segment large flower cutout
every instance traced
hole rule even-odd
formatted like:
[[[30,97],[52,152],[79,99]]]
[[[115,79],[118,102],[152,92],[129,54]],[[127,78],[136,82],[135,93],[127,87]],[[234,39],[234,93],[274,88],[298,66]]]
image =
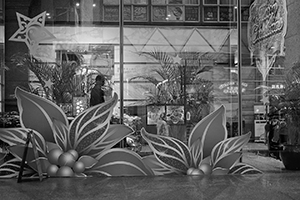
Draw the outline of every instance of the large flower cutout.
[[[153,151],[154,155],[143,158],[145,163],[147,163],[153,170],[156,175],[173,174],[191,174],[195,175],[206,174],[243,174],[262,173],[261,171],[240,161],[243,146],[248,143],[251,133],[231,138],[227,138],[227,132],[225,124],[225,107],[221,105],[221,107],[206,117],[196,125],[192,131],[187,145],[181,141],[174,138],[151,134],[142,129],[142,137],[146,140]]]
[[[24,150],[28,132],[32,131],[35,136],[35,141],[39,155],[38,159],[42,164],[43,173],[52,176],[86,176],[86,174],[115,175],[152,175],[153,173],[138,154],[132,151],[113,147],[127,136],[134,132],[129,126],[118,124],[110,124],[113,109],[119,99],[116,94],[108,102],[91,107],[75,117],[70,124],[65,114],[57,105],[50,101],[25,91],[17,87],[15,93],[17,98],[21,127],[0,129],[0,140],[8,144],[10,153],[16,158],[6,162],[0,166],[0,177],[17,177]],[[33,172],[37,172],[36,160],[31,146],[29,146],[28,153],[26,158],[27,164],[25,171],[29,175]],[[115,161],[117,155],[123,155],[117,158],[118,162]]]

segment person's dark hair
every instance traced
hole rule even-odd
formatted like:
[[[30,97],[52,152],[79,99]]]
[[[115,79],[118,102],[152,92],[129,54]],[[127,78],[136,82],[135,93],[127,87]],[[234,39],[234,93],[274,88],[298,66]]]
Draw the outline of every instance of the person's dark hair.
[[[97,75],[96,80],[97,81],[104,81],[104,76],[102,75]]]

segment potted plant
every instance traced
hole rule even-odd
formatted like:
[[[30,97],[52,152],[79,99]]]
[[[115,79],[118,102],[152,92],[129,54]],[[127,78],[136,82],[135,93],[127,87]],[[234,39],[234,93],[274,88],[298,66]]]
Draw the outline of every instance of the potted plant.
[[[299,163],[300,155],[300,62],[298,62],[286,73],[285,82],[285,87],[282,89],[280,94],[270,96],[270,113],[277,114],[279,121],[274,127],[274,138],[278,138],[279,142],[283,149],[280,153],[280,156],[284,165],[286,169],[295,170],[300,170],[300,161]]]

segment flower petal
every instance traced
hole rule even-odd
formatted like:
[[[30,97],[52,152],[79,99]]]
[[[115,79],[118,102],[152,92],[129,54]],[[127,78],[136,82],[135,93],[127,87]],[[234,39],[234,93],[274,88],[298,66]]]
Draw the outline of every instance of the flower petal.
[[[107,150],[113,147],[114,146],[127,136],[133,133],[133,129],[128,126],[121,124],[113,124],[111,125],[110,125],[107,132],[104,137],[102,137],[100,141],[91,147],[91,151],[88,154],[93,157],[96,157],[102,153],[102,152]]]
[[[243,174],[241,175],[246,174],[262,174],[263,172],[250,165],[243,163],[238,163],[233,167],[231,168],[229,173],[232,174]]]
[[[170,169],[166,167],[153,155],[148,155],[150,156],[146,156],[142,158],[144,163],[150,168],[151,168],[154,173],[154,175],[166,175],[171,174],[173,173],[169,170]]]
[[[105,135],[108,129],[113,109],[117,102],[118,96],[115,94],[113,98],[106,102],[102,103],[92,107],[86,110],[76,117],[71,123],[69,133],[69,139],[71,148],[75,149],[81,155],[88,155],[94,145],[99,143],[99,142]]]
[[[67,118],[64,113],[57,105],[50,101],[46,99],[25,91],[17,87],[15,93],[17,100],[18,107],[20,114],[20,120],[21,126],[26,128],[35,130],[43,135],[46,141],[54,142],[53,132],[52,127],[52,123],[53,119],[59,120],[63,123],[68,126],[68,122]]]
[[[200,159],[210,156],[212,150],[216,144],[223,140],[227,138],[227,132],[225,124],[225,107],[222,105],[215,111],[211,113],[198,123],[194,128],[190,136],[188,144],[191,150],[194,162],[198,163]],[[198,148],[202,148],[202,154],[199,153],[200,149]],[[201,144],[196,144],[200,142]],[[202,156],[202,158],[201,157],[198,156]]]
[[[191,156],[188,147],[181,141],[177,139],[170,137],[168,137],[157,135],[147,133],[144,128],[142,129],[141,130],[141,134],[143,138],[147,141],[154,154],[158,161],[170,170],[170,173],[180,173],[178,174],[186,173],[187,169],[191,166]]]
[[[235,152],[239,152],[248,142],[251,136],[251,132],[241,136],[238,136],[224,140],[217,144],[213,149],[211,153],[212,163],[214,165],[215,165],[221,160],[225,157],[226,157],[230,154],[234,153]]]
[[[99,156],[97,157],[98,163],[92,167],[92,168],[85,171],[86,174],[91,173],[96,173],[109,176],[142,176],[153,175],[152,171],[149,167],[144,164],[142,158],[136,153],[132,151],[125,149],[121,149],[115,148],[104,152]]]
[[[86,169],[92,168],[98,161],[92,157],[90,156],[82,156],[77,160],[83,162]]]

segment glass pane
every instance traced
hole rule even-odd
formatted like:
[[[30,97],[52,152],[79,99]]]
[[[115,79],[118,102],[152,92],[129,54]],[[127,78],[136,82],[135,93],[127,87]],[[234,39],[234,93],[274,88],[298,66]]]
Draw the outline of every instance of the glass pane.
[[[220,21],[233,21],[234,19],[234,8],[232,7],[220,7],[219,10],[220,11],[219,18]]]
[[[184,0],[184,4],[199,4],[199,0]]]
[[[133,20],[136,21],[147,21],[148,17],[148,10],[146,6],[134,6],[133,9],[134,9],[133,14]]]
[[[171,4],[182,4],[182,0],[168,0],[168,3]]]
[[[124,15],[123,13],[124,17],[124,20],[132,20],[132,17],[131,6],[124,6]]]
[[[220,0],[220,4],[231,5],[237,5],[237,0]]]
[[[191,6],[185,6],[185,21],[199,21],[199,7]]]
[[[181,6],[168,6],[168,11],[167,20],[172,21],[183,21],[183,7]]]
[[[167,4],[167,0],[152,0],[152,4],[155,5],[163,4]]]
[[[153,7],[152,20],[155,21],[166,21],[167,15],[167,7],[165,6],[153,6],[152,9]]]
[[[217,4],[218,2],[218,0],[204,0],[204,4]]]
[[[218,19],[218,7],[204,7],[204,21],[217,21]]]
[[[104,20],[107,21],[118,21],[119,19],[119,7],[117,6],[105,6],[104,9]]]
[[[103,0],[103,4],[107,4],[107,5],[111,4],[114,5],[118,5],[119,4],[119,0]]]
[[[133,4],[148,4],[148,0],[133,0]]]

